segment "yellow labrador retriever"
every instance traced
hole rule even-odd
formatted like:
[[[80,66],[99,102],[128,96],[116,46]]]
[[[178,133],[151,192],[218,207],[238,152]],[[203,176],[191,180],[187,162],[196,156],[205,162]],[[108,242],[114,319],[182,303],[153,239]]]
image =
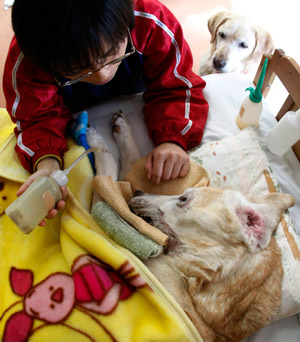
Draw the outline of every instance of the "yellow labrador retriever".
[[[263,54],[269,54],[273,52],[274,48],[274,43],[270,34],[264,29],[252,23],[249,18],[228,12],[220,12],[210,17],[208,21],[208,28],[211,34],[210,48],[205,51],[201,59],[199,74],[202,76],[213,73],[219,72],[223,73],[234,72],[248,73],[260,61]]]
[[[167,247],[167,253],[146,262],[147,266],[173,296],[193,322],[205,342],[239,341],[270,322],[279,310],[281,295],[282,269],[279,249],[272,235],[277,226],[284,211],[295,203],[291,195],[272,193],[255,200],[246,199],[240,192],[205,187],[188,189],[180,196],[167,196],[149,195],[138,191],[129,203],[131,210],[146,219],[169,236],[169,243]]]
[[[169,241],[166,249],[167,253],[146,262],[149,268],[181,306],[195,325],[205,342],[228,342],[239,341],[270,322],[279,310],[281,295],[281,284],[283,273],[279,249],[272,235],[280,220],[282,212],[294,204],[294,198],[289,195],[275,193],[267,195],[255,200],[246,199],[240,192],[205,187],[188,189],[180,196],[164,196],[144,194],[140,192],[128,202],[131,210],[146,219],[169,236]],[[121,112],[117,112],[113,117],[113,134],[121,152],[121,174],[125,174],[130,166],[139,154],[129,126]],[[95,155],[97,174],[110,174],[116,181],[118,174],[118,167],[102,138],[95,130],[89,129],[87,137],[90,146],[102,148]],[[99,199],[95,196],[94,201]]]

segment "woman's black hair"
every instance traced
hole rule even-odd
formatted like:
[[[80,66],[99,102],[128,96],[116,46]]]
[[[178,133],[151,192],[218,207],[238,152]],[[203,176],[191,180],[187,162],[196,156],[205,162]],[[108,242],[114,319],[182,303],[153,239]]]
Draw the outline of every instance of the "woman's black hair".
[[[12,24],[18,44],[26,57],[35,65],[43,70],[56,76],[77,74],[83,70],[89,68],[94,64],[102,61],[108,56],[116,53],[121,42],[125,40],[128,30],[134,28],[133,0],[15,0],[12,10]]]

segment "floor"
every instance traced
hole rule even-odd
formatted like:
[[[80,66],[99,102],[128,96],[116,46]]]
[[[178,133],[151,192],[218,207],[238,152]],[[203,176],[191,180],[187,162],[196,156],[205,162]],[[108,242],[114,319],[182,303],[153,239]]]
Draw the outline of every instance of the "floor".
[[[185,37],[191,48],[194,58],[194,65],[193,69],[196,73],[199,68],[199,63],[202,52],[209,44],[210,36],[207,27],[207,20],[211,14],[211,13],[220,9],[230,9],[231,0],[212,0],[208,1],[198,0],[161,0],[161,2],[167,6],[171,10],[181,23],[185,34]],[[0,3],[0,76],[2,81],[3,68],[9,44],[13,33],[10,22],[11,9],[4,10],[4,6]],[[1,80],[0,99],[0,108],[5,106],[5,101],[2,86],[2,82]]]

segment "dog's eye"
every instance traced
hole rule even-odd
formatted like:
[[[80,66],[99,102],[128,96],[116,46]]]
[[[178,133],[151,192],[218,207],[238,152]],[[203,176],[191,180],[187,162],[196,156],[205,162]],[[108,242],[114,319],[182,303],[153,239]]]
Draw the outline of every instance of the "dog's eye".
[[[239,45],[240,47],[244,49],[249,47],[247,45],[245,42],[241,42]]]
[[[225,38],[225,33],[223,32],[219,32],[219,36],[223,39]]]
[[[186,197],[188,196],[180,196],[179,199],[180,202],[182,203],[186,202],[188,198]]]
[[[178,198],[178,203],[176,203],[176,206],[180,208],[183,208],[187,206],[190,201],[189,200],[188,196],[183,195]]]

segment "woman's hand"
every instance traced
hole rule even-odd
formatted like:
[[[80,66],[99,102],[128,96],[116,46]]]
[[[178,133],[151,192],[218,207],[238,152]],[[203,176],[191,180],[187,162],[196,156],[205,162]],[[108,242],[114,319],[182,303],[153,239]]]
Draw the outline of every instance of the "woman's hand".
[[[188,172],[190,164],[189,158],[187,154],[181,147],[174,143],[163,143],[156,147],[152,152],[148,154],[145,164],[145,169],[148,179],[151,179],[154,185],[158,185],[162,179],[163,180],[174,179],[178,177],[184,177]]]
[[[39,177],[42,176],[49,176],[51,175],[53,171],[61,169],[60,168],[59,162],[54,158],[48,157],[46,157],[39,162],[37,166],[37,171],[30,176],[24,183],[17,192],[16,195],[19,196]],[[63,209],[65,205],[65,200],[67,197],[67,189],[65,186],[61,187],[60,187],[62,194],[62,200],[61,200],[57,203],[55,208],[51,209],[46,216],[47,219],[51,219],[55,218],[59,210]],[[41,226],[45,226],[46,224],[45,220],[43,220],[38,224]]]

